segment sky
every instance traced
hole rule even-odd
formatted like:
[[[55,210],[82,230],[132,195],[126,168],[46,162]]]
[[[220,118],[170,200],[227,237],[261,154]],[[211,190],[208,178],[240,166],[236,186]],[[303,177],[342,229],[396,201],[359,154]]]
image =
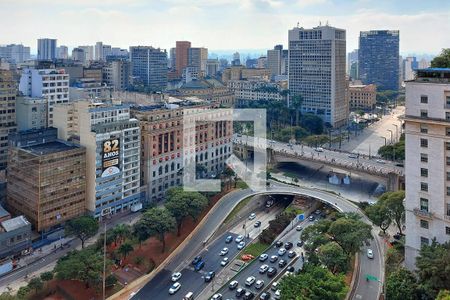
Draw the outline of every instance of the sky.
[[[445,47],[450,47],[450,0],[445,0],[0,0],[0,44],[21,43],[32,47],[32,53],[36,52],[37,37],[58,38],[58,45],[66,45],[70,48],[80,45],[92,45],[99,41],[118,47],[126,48],[137,45],[145,45],[167,49],[174,47],[176,40],[190,40],[195,47],[204,46],[212,50],[255,49],[269,49],[278,44],[287,45],[288,30],[300,24],[301,27],[310,28],[328,22],[329,25],[347,30],[347,52],[358,47],[359,31],[379,29],[400,30],[400,53],[405,54],[437,54]]]

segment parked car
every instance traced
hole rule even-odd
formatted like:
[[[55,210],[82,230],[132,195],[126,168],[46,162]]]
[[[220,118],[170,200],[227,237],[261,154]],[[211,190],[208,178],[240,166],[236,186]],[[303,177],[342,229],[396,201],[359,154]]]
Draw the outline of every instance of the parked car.
[[[229,261],[228,257],[225,257],[221,262],[221,266],[226,266],[227,265]]]
[[[192,264],[193,265],[195,265],[202,260],[202,257],[201,256],[197,256],[193,259]]]
[[[357,155],[353,153],[352,153],[347,156],[350,158],[356,159],[357,157]]]
[[[302,231],[303,229],[303,227],[299,225],[297,226],[296,227],[296,231]]]
[[[207,273],[204,278],[205,282],[210,282],[215,276],[215,272],[213,271],[211,271]]]
[[[256,221],[254,225],[255,228],[257,228],[261,226],[261,221]]]
[[[247,291],[244,295],[243,299],[245,300],[249,300],[254,298],[254,295],[252,291]]]
[[[204,261],[199,261],[194,267],[195,271],[197,271],[201,270],[204,266],[205,265]]]
[[[274,255],[270,257],[270,262],[273,263],[277,261],[278,260],[278,256]]]
[[[274,296],[274,298],[278,300],[279,299],[281,299],[281,291],[280,290],[276,290]]]
[[[312,215],[309,216],[309,221],[314,221],[315,219],[316,218]]]
[[[287,242],[284,244],[284,248],[287,250],[291,249],[293,246],[292,242]]]
[[[233,238],[234,237],[230,235],[226,237],[225,241],[227,244],[232,242]]]
[[[260,295],[259,299],[262,300],[270,300],[271,298],[271,294],[268,292],[264,292]]]
[[[268,254],[264,253],[259,256],[259,261],[263,262],[268,259]]]
[[[283,259],[282,259],[278,262],[278,266],[281,268],[284,268],[282,267],[286,266],[287,262]]]
[[[238,285],[238,281],[234,280],[232,281],[231,281],[229,285],[229,289],[231,290],[235,289]]]
[[[300,247],[302,247],[304,243],[302,240],[298,240],[297,242],[297,246]]]
[[[169,289],[169,294],[173,295],[174,294],[181,288],[181,284],[179,282],[175,282]]]
[[[172,274],[171,280],[174,282],[178,281],[181,277],[183,275],[179,272],[176,272]]]
[[[246,245],[245,242],[243,242],[243,241],[239,243],[237,247],[239,250],[243,249],[245,246]]]
[[[264,281],[262,280],[257,280],[255,284],[255,288],[257,289],[261,289],[264,285]]]
[[[224,256],[229,252],[228,247],[227,249],[226,247],[222,249],[220,253],[220,256]]]
[[[256,214],[254,213],[252,213],[250,214],[248,219],[251,220],[255,219],[256,218]]]
[[[369,259],[373,259],[374,257],[373,250],[371,249],[367,249],[367,256]]]
[[[284,248],[280,248],[278,251],[278,255],[281,256],[282,256],[286,253],[286,249]]]
[[[269,266],[265,264],[264,264],[260,266],[259,271],[260,274],[264,274],[269,268]]]
[[[287,269],[287,271],[293,273],[295,270],[296,269],[292,266],[289,266]]]
[[[251,286],[255,281],[257,279],[253,276],[251,276],[247,278],[245,282],[246,287],[247,286]]]
[[[291,251],[288,252],[288,257],[291,258],[295,257],[296,256],[296,252],[291,250]]]
[[[246,291],[245,289],[240,287],[240,288],[237,289],[235,293],[236,297],[238,297],[238,298],[244,295]]]
[[[277,273],[277,269],[273,267],[270,267],[267,272],[267,276],[270,278],[276,275]]]
[[[314,151],[318,152],[322,152],[325,150],[321,147],[318,147],[314,149],[316,150]]]
[[[276,245],[277,248],[279,248],[283,246],[283,242],[279,241],[277,241],[275,245]]]
[[[222,294],[218,293],[216,294],[214,294],[211,299],[212,300],[221,300],[222,298]]]
[[[279,283],[276,281],[272,284],[271,289],[271,290],[276,291],[278,288]]]
[[[238,243],[242,242],[244,238],[244,236],[243,235],[239,235],[235,238],[235,242]]]

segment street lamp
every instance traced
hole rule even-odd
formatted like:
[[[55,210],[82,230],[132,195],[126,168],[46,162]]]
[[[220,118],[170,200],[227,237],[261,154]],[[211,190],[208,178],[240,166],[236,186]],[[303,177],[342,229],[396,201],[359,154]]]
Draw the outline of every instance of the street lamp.
[[[391,125],[395,126],[396,130],[396,138],[395,140],[397,143],[398,139],[398,125],[397,124],[393,124]]]
[[[393,134],[392,130],[389,129],[387,130],[390,134],[390,142],[392,145],[393,141]]]

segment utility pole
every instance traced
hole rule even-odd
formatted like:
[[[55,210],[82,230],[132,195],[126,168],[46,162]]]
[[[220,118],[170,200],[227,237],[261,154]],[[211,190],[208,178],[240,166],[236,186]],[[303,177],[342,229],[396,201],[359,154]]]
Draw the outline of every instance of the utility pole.
[[[105,290],[106,288],[106,221],[104,224],[104,239],[103,248],[104,246],[103,253],[103,300],[107,299],[106,298]]]

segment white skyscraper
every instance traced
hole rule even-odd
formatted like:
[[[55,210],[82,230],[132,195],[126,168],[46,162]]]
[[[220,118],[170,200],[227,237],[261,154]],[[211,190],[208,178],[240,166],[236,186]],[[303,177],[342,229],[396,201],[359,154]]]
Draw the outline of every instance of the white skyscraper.
[[[78,46],[78,48],[83,49],[85,54],[85,57],[86,61],[90,61],[94,60],[94,46]]]
[[[275,49],[269,50],[267,52],[267,68],[271,70],[271,76],[273,77],[282,74],[284,70],[282,69],[283,63],[283,47],[282,45],[278,45],[273,48]]]
[[[53,60],[57,58],[56,47],[57,49],[57,40],[55,39],[43,38],[42,39],[38,39],[38,43],[37,48],[38,48],[37,59],[40,60]]]
[[[308,29],[297,27],[289,31],[289,88],[291,97],[298,95],[303,98],[301,109],[302,113],[312,113],[317,115],[334,127],[339,127],[346,124],[349,112],[348,101],[345,96],[346,80],[346,34],[345,30],[332,27],[327,25]]]

